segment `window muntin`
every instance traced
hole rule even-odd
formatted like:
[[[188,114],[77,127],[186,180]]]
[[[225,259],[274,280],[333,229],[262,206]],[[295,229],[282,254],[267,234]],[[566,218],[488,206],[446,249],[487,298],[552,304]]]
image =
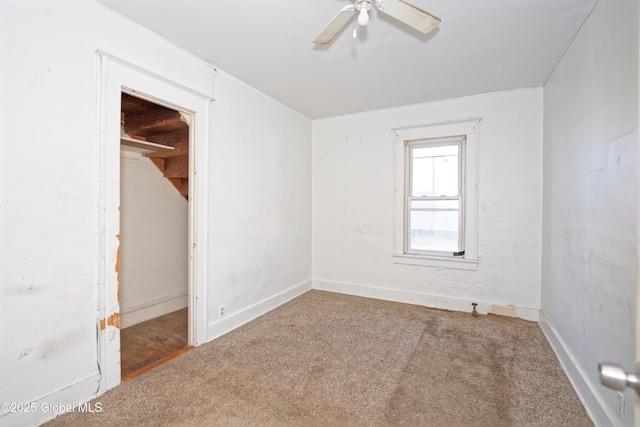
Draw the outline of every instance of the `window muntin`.
[[[464,165],[463,158],[465,137],[461,137],[440,138],[412,141],[405,141],[405,169],[407,173],[405,188],[405,253],[421,255],[452,256],[464,253]]]

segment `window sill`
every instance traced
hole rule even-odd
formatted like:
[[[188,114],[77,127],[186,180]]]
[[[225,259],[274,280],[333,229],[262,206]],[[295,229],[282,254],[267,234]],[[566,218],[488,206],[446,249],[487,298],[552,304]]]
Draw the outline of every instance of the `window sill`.
[[[443,268],[470,270],[477,270],[478,261],[469,259],[431,256],[426,256],[394,253],[392,256],[393,262],[397,264],[401,264],[425,266]]]

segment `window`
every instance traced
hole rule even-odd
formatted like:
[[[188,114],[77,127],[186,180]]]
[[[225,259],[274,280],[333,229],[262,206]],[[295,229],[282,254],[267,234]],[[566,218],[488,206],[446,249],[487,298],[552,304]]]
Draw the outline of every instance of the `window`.
[[[471,121],[396,130],[396,143],[395,224],[394,262],[401,263],[468,269],[476,269],[476,222],[475,215],[476,194],[477,120]]]
[[[462,182],[464,182],[462,149],[464,142],[464,137],[443,139],[431,139],[405,142],[407,172],[405,190],[406,211],[405,244],[405,252],[412,254],[427,254],[443,256],[462,256],[464,251],[463,230],[464,206]]]

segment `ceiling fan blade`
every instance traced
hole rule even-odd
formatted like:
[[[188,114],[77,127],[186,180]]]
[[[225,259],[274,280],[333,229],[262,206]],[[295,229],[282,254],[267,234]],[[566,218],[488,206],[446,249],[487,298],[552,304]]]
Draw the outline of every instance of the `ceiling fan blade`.
[[[316,44],[325,45],[329,45],[339,32],[352,20],[356,13],[355,6],[351,5],[343,8],[329,23],[316,38],[313,42]]]
[[[408,25],[425,34],[434,29],[441,21],[439,18],[421,9],[402,0],[384,0],[376,2],[376,5],[379,10]]]

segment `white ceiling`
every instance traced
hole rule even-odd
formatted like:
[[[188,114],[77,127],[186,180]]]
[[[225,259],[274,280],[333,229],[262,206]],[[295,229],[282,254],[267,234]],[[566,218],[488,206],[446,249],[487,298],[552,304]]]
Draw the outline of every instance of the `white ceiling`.
[[[425,36],[379,12],[373,12],[368,26],[359,30],[358,38],[352,39],[352,24],[327,47],[315,46],[312,41],[339,10],[351,0],[244,0],[240,1],[200,0],[98,0],[107,6],[217,67],[311,118],[315,118],[499,91],[542,86],[598,0],[408,0],[413,4],[441,18],[442,22],[436,30]]]

